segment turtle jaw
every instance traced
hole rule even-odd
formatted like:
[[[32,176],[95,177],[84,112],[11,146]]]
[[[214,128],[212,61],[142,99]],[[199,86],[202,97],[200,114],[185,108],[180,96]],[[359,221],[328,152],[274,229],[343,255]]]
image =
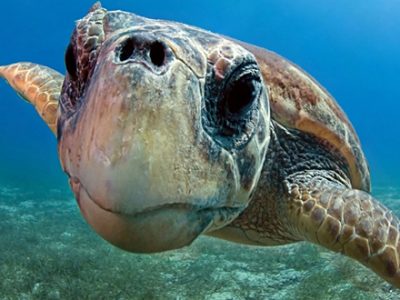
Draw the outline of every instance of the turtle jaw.
[[[203,209],[197,208],[191,205],[175,204],[168,204],[152,208],[133,214],[126,214],[110,210],[103,207],[95,200],[91,198],[86,190],[76,178],[70,182],[76,197],[77,201],[82,214],[86,220],[99,235],[112,244],[124,250],[137,253],[150,253],[159,252],[176,249],[189,245],[201,234],[211,228],[217,228],[236,218],[243,209],[235,208],[223,208]]]

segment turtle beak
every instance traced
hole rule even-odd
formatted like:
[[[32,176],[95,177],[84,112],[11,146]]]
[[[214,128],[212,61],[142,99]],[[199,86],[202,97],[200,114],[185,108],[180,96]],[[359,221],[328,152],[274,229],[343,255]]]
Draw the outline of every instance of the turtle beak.
[[[129,251],[139,253],[148,253],[159,252],[179,248],[188,245],[210,226],[213,220],[214,216],[212,211],[204,210],[197,210],[191,207],[168,205],[131,215],[115,212],[105,209],[92,200],[82,185],[75,179],[71,184],[76,195],[81,212],[87,221],[95,230],[99,234],[105,239],[119,248]]]

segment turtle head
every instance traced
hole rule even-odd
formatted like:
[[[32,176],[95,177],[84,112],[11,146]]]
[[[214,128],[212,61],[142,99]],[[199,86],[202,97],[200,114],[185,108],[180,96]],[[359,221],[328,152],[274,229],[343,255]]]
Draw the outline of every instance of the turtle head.
[[[255,57],[242,47],[217,35],[188,26],[171,22],[147,19],[121,11],[109,12],[96,5],[83,20],[78,21],[66,53],[67,75],[62,89],[58,127],[58,147],[63,168],[67,174],[83,215],[91,226],[108,241],[126,250],[137,252],[155,252],[178,248],[189,244],[202,233],[213,231],[226,225],[245,209],[259,176],[269,139],[269,105],[265,87]]]

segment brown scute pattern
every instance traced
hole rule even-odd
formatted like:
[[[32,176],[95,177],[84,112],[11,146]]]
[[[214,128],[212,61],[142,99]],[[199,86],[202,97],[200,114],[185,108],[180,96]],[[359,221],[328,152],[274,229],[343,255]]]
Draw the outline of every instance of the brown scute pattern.
[[[399,220],[385,207],[379,203],[370,195],[360,190],[342,189],[327,189],[322,192],[314,193],[312,188],[295,185],[290,186],[291,199],[288,204],[289,208],[289,219],[292,223],[292,231],[297,232],[298,236],[353,258],[357,260],[395,286],[400,288],[400,271],[399,258],[400,252],[399,229]]]
[[[58,102],[64,77],[59,73],[47,67],[31,63],[17,63],[6,66],[0,67],[0,77],[5,78],[10,85],[16,90],[21,97],[34,106],[39,114],[53,132],[56,135]]]
[[[76,44],[76,53],[79,78],[82,86],[79,88],[83,89],[86,82],[89,79],[98,55],[98,50],[104,40],[105,36],[103,28],[103,20],[107,12],[106,10],[99,5],[94,5],[88,15],[84,19],[77,21],[76,31],[72,39],[74,39],[77,35]]]
[[[298,129],[305,132],[313,134],[321,140],[326,142],[343,156],[349,166],[351,182],[354,188],[366,191],[370,191],[370,177],[368,165],[361,149],[360,142],[355,131],[347,117],[330,94],[323,88],[308,74],[295,65],[276,54],[267,50],[243,43],[238,42],[255,55],[260,67],[269,91],[272,118],[285,126]]]
[[[221,81],[225,78],[226,74],[230,74],[229,70],[230,71],[235,64],[235,57],[238,56],[234,49],[233,49],[227,45],[221,44],[212,51],[208,56],[208,61],[213,67],[216,81]]]

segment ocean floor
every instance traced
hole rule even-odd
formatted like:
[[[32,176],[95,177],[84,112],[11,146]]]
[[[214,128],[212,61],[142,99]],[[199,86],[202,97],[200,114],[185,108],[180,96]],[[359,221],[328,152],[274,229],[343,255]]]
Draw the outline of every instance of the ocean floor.
[[[69,191],[51,190],[40,194],[11,187],[0,187],[0,299],[222,299],[375,299],[400,299],[400,293],[361,265],[347,258],[307,243],[301,243],[280,247],[267,248],[243,246],[205,237],[199,239],[191,246],[180,250],[154,255],[136,255],[119,250],[101,239],[86,224],[80,214],[74,199]],[[373,193],[400,216],[400,188],[379,187]]]

